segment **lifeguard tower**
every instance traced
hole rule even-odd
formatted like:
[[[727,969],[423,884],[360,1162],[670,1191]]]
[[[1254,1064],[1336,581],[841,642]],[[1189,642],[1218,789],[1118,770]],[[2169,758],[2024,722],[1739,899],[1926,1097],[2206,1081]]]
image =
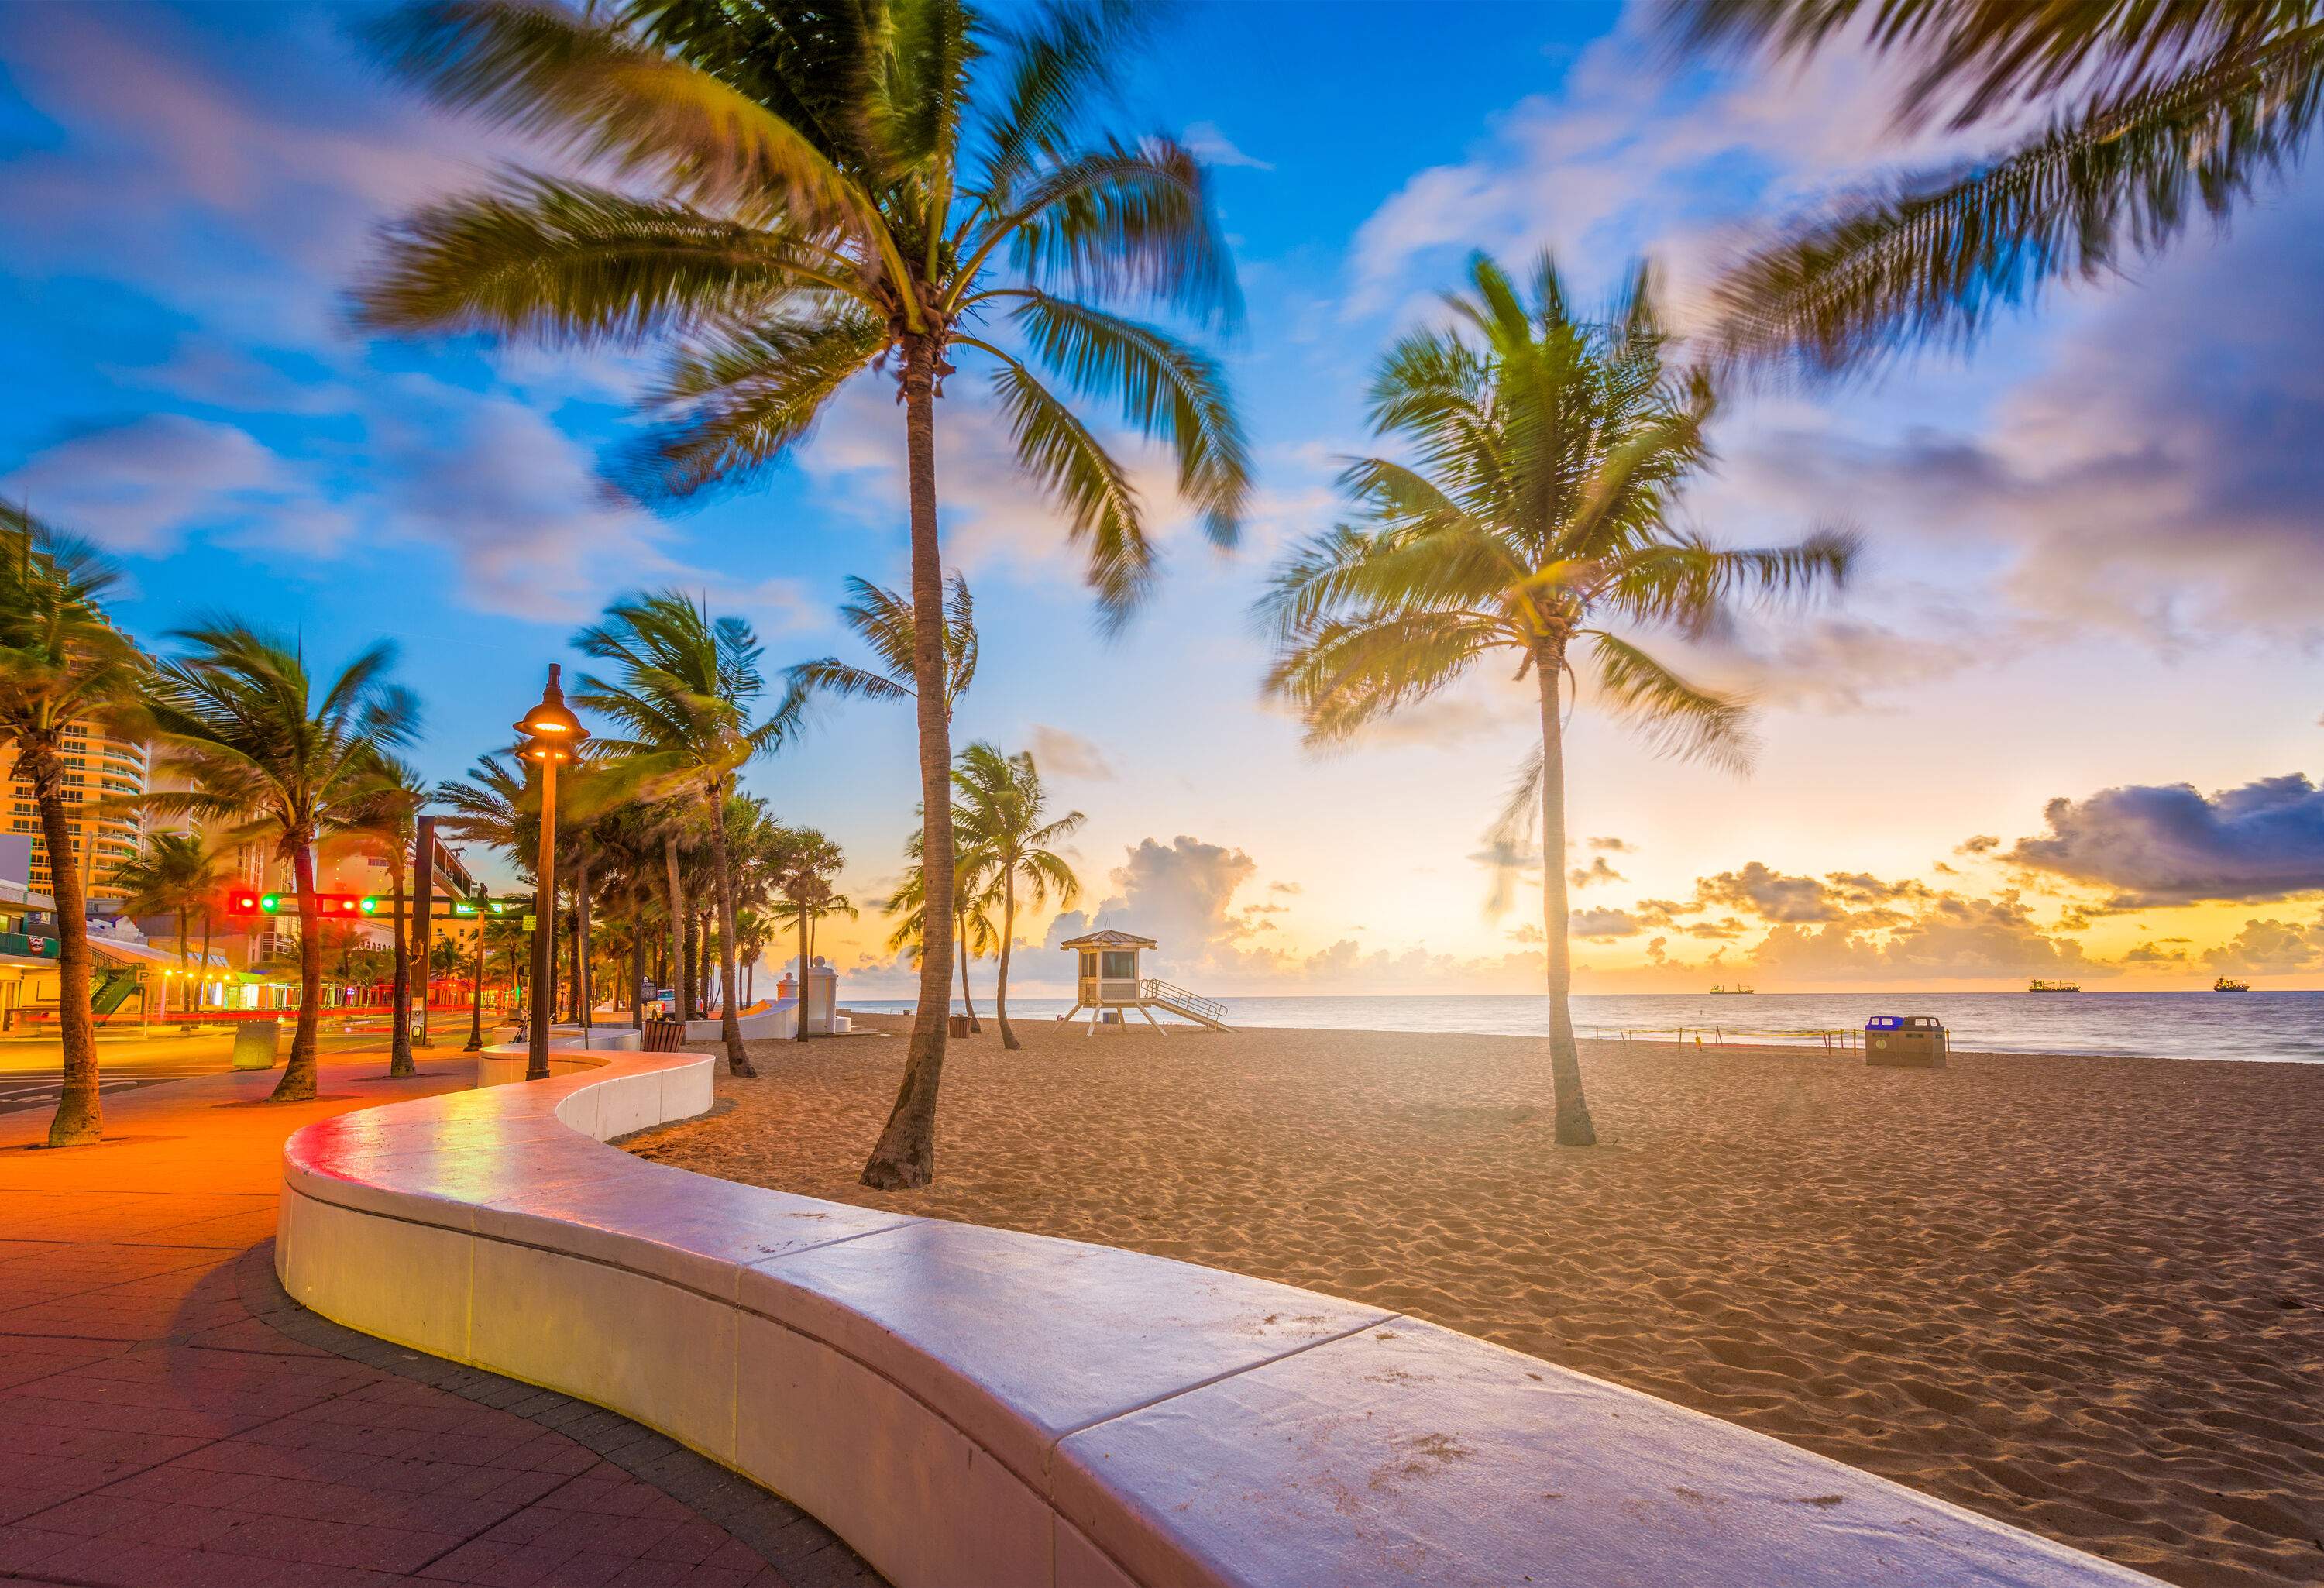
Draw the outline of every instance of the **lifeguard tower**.
[[[1156,941],[1114,929],[1102,929],[1061,944],[1062,948],[1080,955],[1075,1008],[1058,1018],[1062,1024],[1086,1008],[1090,1012],[1088,1032],[1093,1035],[1102,1016],[1126,1025],[1125,1010],[1137,1009],[1159,1033],[1163,1029],[1152,1011],[1157,1008],[1194,1023],[1221,1031],[1231,1029],[1223,1022],[1224,1005],[1165,982],[1142,976],[1141,952],[1157,947]]]

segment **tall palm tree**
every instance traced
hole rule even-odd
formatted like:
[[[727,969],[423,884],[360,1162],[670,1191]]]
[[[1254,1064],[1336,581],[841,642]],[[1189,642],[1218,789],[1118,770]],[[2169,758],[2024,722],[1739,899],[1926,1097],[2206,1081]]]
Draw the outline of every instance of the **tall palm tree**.
[[[374,771],[371,788],[363,798],[331,825],[365,854],[384,861],[389,871],[393,914],[390,1076],[401,1076],[417,1074],[412,1050],[410,1011],[412,965],[416,956],[421,957],[423,999],[426,975],[425,946],[416,942],[417,923],[404,921],[407,878],[416,862],[418,814],[434,792],[414,766],[392,754],[381,753]]]
[[[1834,373],[1924,342],[1954,346],[1972,341],[1997,309],[2032,299],[2052,282],[2098,277],[2171,244],[2198,210],[2220,222],[2299,157],[2324,105],[2324,6],[2314,0],[2178,0],[2167,5],[2031,4],[1990,0],[1666,0],[1680,37],[1692,44],[1744,42],[1803,56],[1843,33],[1916,57],[1920,69],[1900,109],[1907,121],[1945,114],[1957,130],[2034,108],[2047,109],[2046,125],[1978,161],[1907,176],[1886,192],[1834,202],[1750,254],[1721,285],[1724,343],[1743,356],[1793,356],[1814,372]]]
[[[184,980],[183,1011],[189,1019],[198,1013],[200,987],[208,979],[209,945],[208,920],[217,893],[226,883],[226,870],[198,833],[156,831],[145,834],[135,854],[115,867],[106,879],[107,889],[119,892],[123,913],[132,916],[171,915],[176,921],[180,977]],[[205,934],[199,977],[191,969],[189,919],[198,912],[204,918]]]
[[[420,715],[416,697],[389,679],[396,650],[384,641],[365,650],[327,683],[310,672],[300,647],[230,619],[219,619],[173,634],[189,650],[156,668],[146,694],[160,747],[156,770],[186,782],[183,789],[146,795],[143,804],[161,814],[240,824],[236,837],[271,836],[278,857],[292,865],[300,919],[301,1002],[288,1064],[272,1101],[307,1101],[315,1097],[322,943],[317,926],[315,844],[325,832],[351,820],[382,789],[383,757],[415,735]]]
[[[1437,693],[1497,652],[1537,684],[1540,743],[1510,804],[1514,817],[1538,794],[1556,1140],[1587,1146],[1595,1139],[1582,1085],[1571,1020],[1562,687],[1587,664],[1600,706],[1633,722],[1663,749],[1739,767],[1749,752],[1744,703],[1687,681],[1609,624],[1705,633],[1737,592],[1775,594],[1845,578],[1853,541],[1830,532],[1775,550],[1720,549],[1669,524],[1677,494],[1707,460],[1702,428],[1713,403],[1703,376],[1671,372],[1644,268],[1604,321],[1576,319],[1552,259],[1539,261],[1528,304],[1499,266],[1480,254],[1471,263],[1471,292],[1450,297],[1455,328],[1408,334],[1384,355],[1369,393],[1374,430],[1406,442],[1414,463],[1372,456],[1351,462],[1341,479],[1359,518],[1299,547],[1278,569],[1266,605],[1280,646],[1267,687],[1300,706],[1311,742],[1341,741],[1373,721]]]
[[[979,741],[964,750],[954,774],[964,837],[971,853],[994,879],[1002,898],[995,1000],[996,1018],[1005,1048],[1020,1049],[1006,1012],[1006,990],[1019,896],[1038,909],[1055,892],[1060,908],[1070,908],[1078,895],[1079,882],[1068,863],[1050,848],[1075,833],[1087,818],[1078,809],[1047,820],[1047,799],[1030,752],[1004,754],[990,743]]]
[[[490,115],[610,174],[622,187],[530,173],[420,212],[404,223],[359,300],[368,324],[383,328],[675,347],[652,406],[665,425],[633,472],[641,485],[677,495],[742,478],[797,448],[851,375],[890,372],[904,411],[918,726],[933,912],[903,1085],[862,1177],[873,1187],[914,1187],[931,1178],[950,974],[949,744],[936,441],[936,405],[963,354],[985,366],[1019,466],[1063,512],[1107,624],[1123,622],[1154,576],[1143,507],[1122,464],[1043,373],[1076,397],[1116,402],[1128,425],[1175,452],[1178,487],[1216,545],[1234,542],[1250,484],[1247,449],[1218,366],[1168,331],[1120,311],[1139,304],[1208,326],[1233,318],[1240,300],[1202,163],[1173,137],[1114,135],[1095,125],[1139,45],[1146,9],[1055,0],[991,15],[959,0],[869,0],[839,8],[801,1],[641,0],[577,14],[523,0],[423,0],[383,32],[388,59],[442,103]]]
[[[744,619],[710,616],[706,609],[678,591],[667,591],[628,597],[607,607],[604,623],[582,630],[574,642],[585,654],[619,667],[615,680],[585,674],[576,702],[612,719],[627,737],[602,739],[598,753],[620,778],[650,799],[692,797],[709,831],[723,971],[721,1023],[731,1074],[754,1076],[741,1034],[735,997],[735,906],[724,817],[725,800],[733,776],[747,762],[778,746],[796,719],[788,706],[754,725],[750,711],[764,687],[760,642]]]
[[[843,621],[871,649],[880,666],[876,671],[829,657],[812,660],[785,669],[792,689],[805,695],[817,694],[892,702],[913,699],[917,690],[914,669],[916,623],[908,598],[853,575],[845,581],[853,599],[839,609]],[[973,680],[979,658],[972,596],[964,577],[956,572],[948,578],[944,632],[944,699],[948,716]]]
[[[19,506],[0,504],[0,735],[14,746],[12,775],[31,788],[49,863],[59,931],[59,1021],[62,1043],[62,1085],[47,1140],[54,1148],[97,1141],[102,1129],[98,1065],[93,1032],[85,890],[73,857],[72,808],[78,802],[66,784],[65,735],[75,724],[126,728],[137,714],[145,659],[107,623],[98,604],[119,579],[119,571],[90,544],[54,530]]]
[[[840,846],[816,829],[788,827],[780,844],[779,882],[781,891],[779,913],[797,921],[799,937],[798,1000],[794,1040],[807,1041],[814,923],[832,914],[844,913],[853,919],[857,913],[852,903],[834,891],[832,880],[844,860]]]
[[[969,1032],[980,1035],[983,1029],[973,1005],[971,961],[994,952],[1000,939],[990,911],[998,904],[998,889],[990,870],[962,837],[959,809],[954,808],[955,879],[953,892],[954,944],[958,956],[963,1006]],[[896,890],[880,908],[898,919],[886,942],[890,953],[908,950],[915,966],[924,950],[922,926],[925,908],[920,830],[916,829],[906,844],[907,865]]]

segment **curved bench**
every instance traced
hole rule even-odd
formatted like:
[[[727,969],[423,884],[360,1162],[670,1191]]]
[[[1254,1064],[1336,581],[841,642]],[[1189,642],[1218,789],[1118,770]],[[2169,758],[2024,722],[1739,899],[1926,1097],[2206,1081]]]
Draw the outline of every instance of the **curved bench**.
[[[613,1057],[587,1071],[364,1110],[306,1126],[287,1141],[277,1264],[289,1294],[335,1321],[603,1404],[724,1463],[815,1514],[900,1588],[1210,1588],[1213,1585],[1534,1584],[1803,1588],[2152,1585],[2148,1578],[1739,1427],[1425,1323],[1285,1285],[1120,1250],[835,1204],[694,1175],[602,1146],[603,1139],[702,1112],[712,1101],[712,1058],[684,1053]]]

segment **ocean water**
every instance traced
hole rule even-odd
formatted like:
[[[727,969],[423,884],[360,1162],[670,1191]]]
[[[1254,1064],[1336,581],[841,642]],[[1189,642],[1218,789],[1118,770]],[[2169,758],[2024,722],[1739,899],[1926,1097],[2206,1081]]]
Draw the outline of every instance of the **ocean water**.
[[[1936,1015],[1959,1049],[2324,1063],[2324,991],[2035,993],[1897,993],[1869,991],[1846,993],[1674,994],[1582,994],[1573,997],[1573,1017],[1582,1034],[1670,1039],[1679,1033],[1727,1042],[1817,1041],[1812,1032],[1859,1029],[1873,1014]],[[1229,996],[1222,999],[1230,1025],[1388,1031],[1442,1031],[1524,1036],[1546,1034],[1547,1000],[1536,995]],[[1054,1019],[1071,1007],[1063,998],[1011,998],[1012,1020]],[[909,1012],[913,1002],[848,999],[845,1007],[867,1011]],[[990,984],[978,989],[978,1012],[991,1019]]]

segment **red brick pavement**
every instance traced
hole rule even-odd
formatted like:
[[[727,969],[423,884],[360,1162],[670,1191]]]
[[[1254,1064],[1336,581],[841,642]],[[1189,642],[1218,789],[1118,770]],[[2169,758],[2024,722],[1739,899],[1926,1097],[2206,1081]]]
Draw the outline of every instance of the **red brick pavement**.
[[[271,1253],[281,1140],[300,1124],[342,1109],[466,1085],[464,1063],[430,1061],[417,1080],[388,1081],[373,1056],[326,1065],[323,1102],[255,1107],[272,1076],[210,1076],[107,1098],[107,1140],[97,1147],[53,1152],[36,1148],[45,1114],[0,1116],[0,1578],[60,1588],[380,1588],[395,1583],[514,1588],[816,1588],[880,1581],[813,1519],[668,1440],[599,1408],[358,1336],[295,1307],[272,1281]]]

